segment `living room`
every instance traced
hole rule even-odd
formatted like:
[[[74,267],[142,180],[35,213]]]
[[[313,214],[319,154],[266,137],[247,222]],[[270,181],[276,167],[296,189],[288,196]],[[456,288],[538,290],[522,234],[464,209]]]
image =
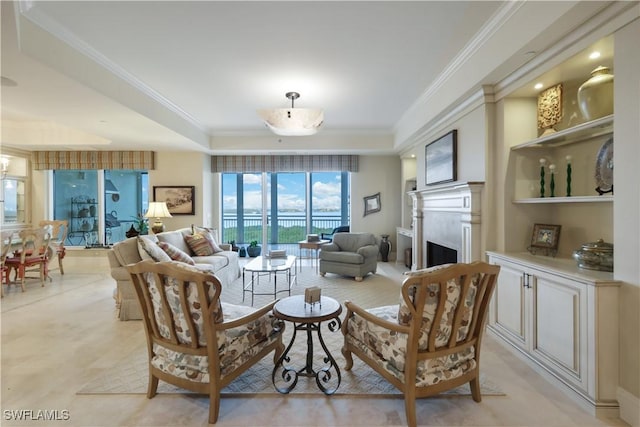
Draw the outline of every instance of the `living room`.
[[[423,235],[416,235],[418,217],[411,198],[407,199],[407,181],[415,179],[418,197],[431,197],[423,192],[479,182],[484,183],[480,200],[480,214],[477,226],[479,235],[469,257],[484,260],[488,250],[505,252],[526,251],[533,223],[564,224],[558,250],[559,257],[566,258],[583,243],[603,238],[616,245],[616,254],[613,278],[620,283],[617,293],[617,315],[613,316],[618,326],[615,353],[617,377],[613,381],[621,419],[632,425],[640,423],[637,412],[640,389],[638,318],[640,295],[638,208],[640,195],[636,189],[638,146],[628,141],[638,141],[637,117],[639,113],[637,90],[638,56],[635,44],[638,38],[640,9],[637,2],[608,2],[604,4],[563,9],[559,6],[545,5],[547,12],[558,6],[558,16],[573,13],[578,21],[555,40],[538,40],[543,49],[532,58],[520,58],[520,63],[501,79],[492,81],[490,87],[461,82],[462,76],[449,69],[454,78],[441,82],[436,98],[417,105],[394,126],[395,133],[342,136],[321,132],[305,141],[311,146],[320,146],[325,154],[351,153],[359,155],[359,172],[351,174],[351,226],[353,231],[369,231],[376,235],[389,234],[393,249],[402,246],[396,228],[409,229],[413,239],[422,239]],[[613,131],[616,136],[616,190],[609,203],[593,202],[546,205],[537,203],[513,204],[515,182],[511,147],[538,136],[535,124],[535,97],[509,96],[606,37],[614,38],[613,71],[616,77]],[[195,216],[166,218],[163,222],[169,230],[196,224],[219,227],[221,206],[219,176],[211,171],[211,156],[277,153],[263,148],[273,141],[273,135],[250,136],[222,134],[207,139],[203,150],[201,135],[193,135],[185,150],[177,150],[183,141],[170,148],[158,140],[155,152],[155,169],[149,171],[149,185],[195,185],[197,205]],[[457,174],[454,183],[428,187],[425,182],[425,146],[454,129],[458,131]],[[29,223],[49,217],[52,200],[50,171],[29,170]],[[3,132],[3,153],[28,159],[31,151],[62,149],[11,143],[13,134]],[[377,193],[381,195],[380,213],[364,216],[364,198]],[[298,151],[301,139],[284,139],[273,148],[281,153]],[[70,264],[98,256],[83,250],[69,251]],[[536,16],[545,17],[544,10],[528,4],[517,11],[520,24],[528,21],[519,14],[535,10]],[[414,266],[424,266],[426,254],[414,247]],[[542,24],[536,23],[538,32],[523,37],[527,42],[543,35]],[[496,67],[496,63],[483,65],[488,76]],[[99,285],[103,299],[109,286],[105,281]],[[403,261],[404,253],[393,253],[392,260]],[[462,94],[456,86],[474,89]],[[3,41],[6,15],[3,3]],[[558,182],[558,191],[564,191],[564,182]],[[454,424],[459,421],[448,419],[444,424]],[[567,23],[559,20],[554,28]],[[122,334],[136,334],[133,329]],[[3,99],[3,116],[7,106]],[[528,43],[518,40],[524,48]]]

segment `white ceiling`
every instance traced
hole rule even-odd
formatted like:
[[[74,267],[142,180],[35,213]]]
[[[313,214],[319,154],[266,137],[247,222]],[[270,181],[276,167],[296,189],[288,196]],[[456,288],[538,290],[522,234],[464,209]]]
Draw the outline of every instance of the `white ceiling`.
[[[419,102],[448,80],[461,82],[446,94],[458,98],[488,83],[497,82],[533,57],[524,52],[545,47],[609,2],[554,2],[545,4],[473,1],[353,2],[270,1],[120,1],[37,1],[18,3],[2,1],[2,76],[14,80],[18,86],[2,86],[2,144],[30,150],[49,149],[189,149],[210,152],[275,151],[300,151],[300,138],[280,138],[270,133],[259,120],[256,109],[288,106],[285,91],[301,92],[295,106],[325,109],[324,129],[305,146],[305,151],[391,153],[401,149],[393,134]],[[542,24],[527,7],[542,13],[557,14]],[[517,25],[530,20],[528,28]]]

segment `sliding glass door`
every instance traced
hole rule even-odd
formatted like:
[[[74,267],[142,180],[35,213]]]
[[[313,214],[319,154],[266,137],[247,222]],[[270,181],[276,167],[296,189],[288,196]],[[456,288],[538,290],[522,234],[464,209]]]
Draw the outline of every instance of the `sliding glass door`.
[[[225,242],[234,241],[240,245],[245,245],[254,240],[273,246],[296,243],[306,238],[306,234],[329,232],[335,227],[349,224],[349,176],[347,172],[337,172],[315,173],[296,172],[286,173],[222,174],[222,213],[223,217],[222,238]]]

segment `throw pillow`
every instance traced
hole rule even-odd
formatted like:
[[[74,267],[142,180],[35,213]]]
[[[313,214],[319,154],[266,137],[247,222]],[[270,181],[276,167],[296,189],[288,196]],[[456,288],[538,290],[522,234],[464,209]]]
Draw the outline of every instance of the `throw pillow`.
[[[212,236],[208,232],[204,231],[191,235],[187,235],[184,237],[186,242],[190,249],[195,255],[200,256],[209,256],[222,251],[216,243]]]
[[[211,232],[202,232],[203,236],[208,240],[212,247],[214,253],[221,252],[224,250],[217,244],[217,240],[213,233]]]
[[[203,232],[209,232],[213,238],[217,243],[218,239],[218,231],[216,228],[212,228],[208,227],[198,226],[194,224],[191,224],[191,234],[197,234]]]
[[[146,238],[138,236],[137,239],[138,251],[140,256],[142,260],[148,260],[150,259],[156,262],[171,261],[171,258],[153,242]]]
[[[182,262],[190,265],[194,265],[195,263],[193,259],[190,256],[180,249],[169,243],[160,241],[156,244],[170,257],[171,260]]]

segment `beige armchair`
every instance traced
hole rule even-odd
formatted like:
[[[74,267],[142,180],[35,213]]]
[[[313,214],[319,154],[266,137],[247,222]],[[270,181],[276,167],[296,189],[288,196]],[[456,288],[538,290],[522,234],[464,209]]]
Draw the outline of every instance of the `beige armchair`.
[[[416,426],[415,398],[431,396],[466,383],[470,384],[473,399],[478,403],[481,399],[479,380],[480,353],[488,306],[493,292],[500,267],[481,262],[469,264],[451,264],[409,273],[402,286],[400,304],[365,310],[346,300],[347,315],[342,325],[344,340],[342,352],[346,360],[346,369],[350,370],[353,364],[352,353],[358,357],[404,393],[406,417],[409,426]]]
[[[328,243],[321,246],[321,250],[319,256],[319,272],[322,277],[328,272],[354,277],[356,281],[362,281],[364,277],[370,272],[375,273],[377,269],[377,260],[379,249],[375,236],[371,233],[353,233],[341,232],[333,235],[333,239],[332,243]]]
[[[128,266],[137,296],[142,308],[149,360],[149,378],[147,398],[155,397],[159,380],[190,390],[209,395],[210,405],[208,422],[215,423],[218,417],[220,401],[220,391],[238,376],[274,350],[274,364],[285,348],[282,342],[283,324],[273,318],[271,311],[275,301],[259,309],[222,303],[219,299],[222,287],[216,277],[179,262],[156,262],[149,260]]]

